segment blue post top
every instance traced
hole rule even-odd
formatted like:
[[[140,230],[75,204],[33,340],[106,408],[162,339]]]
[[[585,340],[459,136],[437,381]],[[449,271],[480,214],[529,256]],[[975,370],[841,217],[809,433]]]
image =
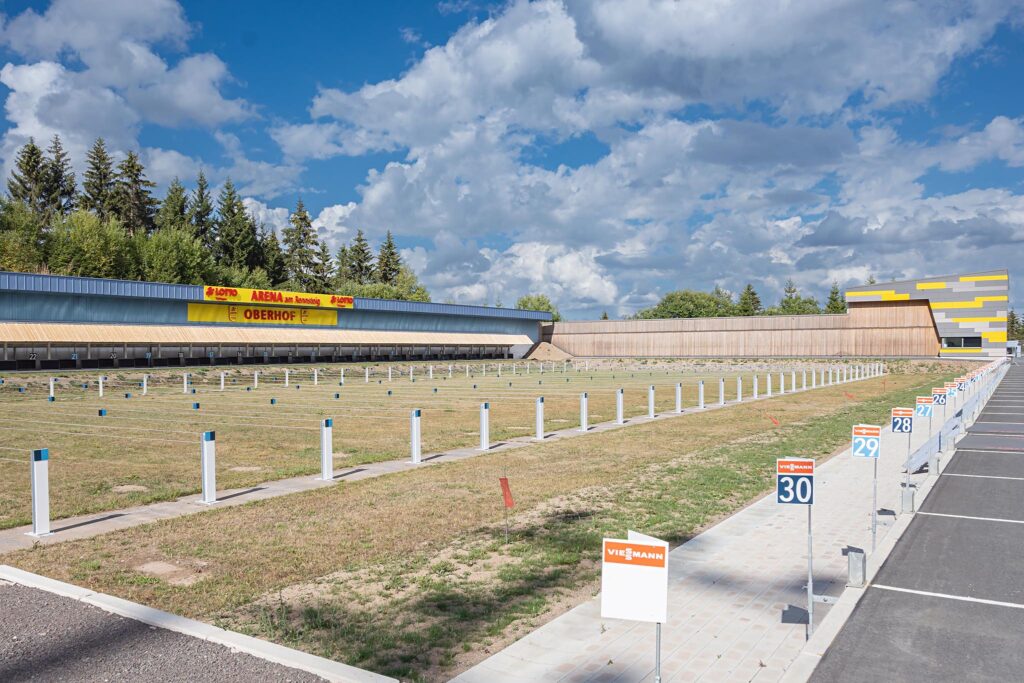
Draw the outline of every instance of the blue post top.
[[[327,428],[331,428],[333,425],[333,419],[331,418],[325,418],[323,426]]]
[[[339,399],[340,397],[340,393],[335,393],[334,396],[335,399]]]
[[[208,431],[203,433],[202,441],[215,441],[215,431]]]
[[[48,397],[48,402],[55,402],[55,397],[51,396]]]
[[[413,416],[417,418],[421,417],[421,411],[420,409],[416,409],[411,412],[413,412]]]
[[[271,398],[270,400],[270,404],[272,405],[276,405],[276,398]]]
[[[131,397],[131,393],[125,393],[125,397],[126,399],[130,399]]]
[[[434,387],[433,389],[433,393],[437,393],[437,387]]]
[[[99,409],[98,414],[100,416],[106,416],[107,412],[106,409]]]
[[[390,396],[392,395],[392,390],[387,390],[387,395]]]
[[[192,404],[193,409],[194,409],[198,410],[200,407],[200,403],[196,402]]]
[[[32,460],[36,462],[41,461],[46,461],[49,457],[47,447],[42,449],[37,449],[32,451]]]
[[[489,402],[485,402],[482,404],[482,408],[486,410],[489,410]]]

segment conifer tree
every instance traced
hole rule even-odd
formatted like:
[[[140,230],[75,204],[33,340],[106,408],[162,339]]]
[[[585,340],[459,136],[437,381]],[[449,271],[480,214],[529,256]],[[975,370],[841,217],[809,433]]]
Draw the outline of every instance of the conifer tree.
[[[15,166],[7,183],[8,193],[12,199],[22,202],[36,215],[42,217],[45,212],[46,201],[47,167],[41,150],[31,137],[28,142],[19,150],[15,160]]]
[[[75,207],[77,192],[76,180],[68,153],[64,150],[59,136],[55,134],[47,151],[48,156],[45,162],[45,199],[47,220],[54,216],[67,216]]]
[[[148,234],[154,229],[154,214],[159,203],[151,194],[151,190],[156,184],[146,178],[144,168],[135,152],[129,151],[118,167],[113,194],[113,212],[120,219],[129,235]]]
[[[375,280],[380,283],[389,284],[393,284],[399,273],[402,265],[401,258],[394,241],[391,231],[387,230],[385,241],[381,244],[378,254],[374,270]]]
[[[81,208],[86,210],[93,211],[101,220],[105,220],[111,215],[115,182],[115,176],[112,159],[107,152],[103,138],[97,138],[86,157],[86,168],[83,181],[83,191],[80,201]]]
[[[336,281],[339,287],[347,281],[348,277],[350,261],[349,254],[349,247],[343,243],[338,250],[336,258]]]
[[[216,250],[223,265],[238,268],[251,268],[257,265],[259,261],[257,228],[254,220],[246,213],[244,205],[231,180],[227,179],[218,196],[216,226],[217,243]]]
[[[741,316],[753,316],[762,313],[762,304],[758,294],[749,282],[740,295],[736,307],[737,314]]]
[[[176,176],[168,188],[167,193],[154,219],[156,227],[162,230],[176,228],[191,230],[187,219],[188,203],[186,191]]]
[[[332,287],[335,276],[335,267],[328,247],[325,241],[320,240],[316,254],[312,272],[310,285],[313,291],[318,292],[328,292]]]
[[[609,317],[607,311],[603,311],[600,318],[602,320],[609,320]]]
[[[309,215],[301,199],[297,203],[295,212],[289,217],[289,226],[283,229],[283,245],[285,257],[285,268],[288,279],[297,286],[301,288],[308,288],[312,280],[312,276],[317,256],[318,240]]]
[[[197,177],[196,188],[192,195],[189,203],[188,220],[195,234],[209,250],[213,250],[216,244],[216,235],[214,213],[209,187],[204,173],[201,169]]]
[[[262,266],[266,272],[272,286],[276,286],[288,279],[287,275],[284,256],[281,246],[276,234],[273,230],[267,230],[260,237]]]
[[[847,309],[846,303],[839,287],[838,282],[834,281],[830,290],[825,308],[825,312],[830,313],[845,313]]]
[[[357,284],[367,284],[373,281],[374,269],[372,252],[362,230],[360,228],[348,250],[348,268],[347,279]]]

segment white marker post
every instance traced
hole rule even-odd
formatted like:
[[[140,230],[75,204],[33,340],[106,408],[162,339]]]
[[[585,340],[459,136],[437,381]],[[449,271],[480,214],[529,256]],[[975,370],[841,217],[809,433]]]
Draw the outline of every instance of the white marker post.
[[[49,393],[48,395],[51,400],[55,399],[55,383],[56,379],[52,377],[49,380]]]
[[[740,376],[737,376],[736,381],[736,402],[742,402],[743,398],[743,394],[742,379]]]
[[[413,409],[410,415],[410,435],[411,457],[411,464],[420,464],[422,452],[421,449],[421,409]]]
[[[321,421],[321,474],[320,479],[326,481],[333,481],[333,419],[327,418]]]
[[[339,385],[344,386],[345,380],[345,368],[341,368],[340,370]]]
[[[318,386],[318,370],[314,368],[313,373],[313,382],[314,386]]]
[[[780,371],[779,374],[779,394],[781,395],[785,394],[785,377],[784,373]]]
[[[225,387],[225,373],[221,371],[220,376],[220,383],[219,385],[220,391],[224,391]]]
[[[724,378],[720,378],[719,385],[719,399],[718,404],[724,406],[725,404],[725,382]]]
[[[431,364],[428,368],[428,378],[433,381],[433,367]]]
[[[655,416],[655,386],[650,384],[648,395],[648,417],[653,419]]]
[[[485,402],[480,405],[480,445],[479,450],[484,451],[489,450],[489,403]]]
[[[698,384],[698,409],[705,409],[704,390],[704,381],[700,380]]]
[[[453,375],[453,366],[450,364],[448,367],[448,378],[451,379]]]
[[[759,398],[759,379],[756,373],[753,377],[752,386],[752,396],[755,400]]]
[[[465,366],[465,374],[466,378],[470,378],[470,368],[468,362]]]
[[[183,394],[187,394],[188,392],[188,384],[189,374],[187,373],[183,373]]]
[[[104,382],[105,378],[101,375],[98,379],[99,397],[102,398],[104,394]]]
[[[624,424],[624,388],[619,388],[616,392],[616,423],[620,425]]]
[[[148,375],[144,373],[142,380],[142,394],[147,396],[148,392]]]
[[[544,426],[544,397],[542,396],[536,399],[535,424],[536,440],[543,441],[545,435]]]
[[[682,403],[682,383],[680,382],[675,385],[675,411],[677,414],[683,412]]]
[[[766,388],[766,397],[772,397],[773,393],[772,380],[772,376],[770,372],[766,376],[767,383]]]
[[[255,370],[253,376],[253,389],[258,389],[259,374],[259,370]]]
[[[32,508],[32,531],[26,534],[37,538],[50,535],[49,500],[49,489],[48,466],[49,459],[48,450],[44,448],[31,451],[31,468],[30,473]]]
[[[802,372],[802,390],[807,390],[807,372],[805,368]]]
[[[369,379],[369,368],[364,368],[364,383],[368,383]]]
[[[852,446],[851,455],[860,458],[869,458],[873,460],[873,486],[872,509],[872,553],[876,547],[878,501],[877,500],[877,478],[878,459],[880,455],[880,444],[881,426],[867,425],[853,425]]]
[[[588,432],[588,394],[584,391],[580,396],[580,432]]]
[[[290,370],[286,368],[284,371],[284,386],[287,387],[289,386],[289,378]]]
[[[797,392],[796,379],[796,375],[795,371],[791,371],[791,377],[790,388],[791,392]]]
[[[413,366],[409,366],[409,380],[412,381],[413,379],[414,374],[414,370]]]
[[[202,433],[201,442],[201,457],[202,503],[208,505],[216,504],[216,463],[215,432],[210,431]]]

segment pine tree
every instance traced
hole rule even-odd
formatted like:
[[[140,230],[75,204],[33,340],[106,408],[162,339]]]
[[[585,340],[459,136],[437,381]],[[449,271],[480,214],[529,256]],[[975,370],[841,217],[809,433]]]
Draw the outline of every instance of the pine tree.
[[[47,219],[54,216],[66,216],[74,209],[77,196],[77,188],[75,175],[73,171],[69,156],[63,147],[59,136],[55,134],[47,151],[48,157],[45,161],[45,198]]]
[[[283,229],[283,244],[285,256],[285,269],[288,279],[296,286],[303,288],[308,288],[311,282],[315,263],[317,258],[318,240],[309,215],[301,199],[297,203],[295,212],[289,217],[289,226]]]
[[[145,171],[136,153],[130,150],[118,167],[113,196],[113,213],[120,219],[129,235],[148,234],[154,229],[154,215],[159,202],[151,196],[151,189],[156,185],[145,177]]]
[[[336,281],[338,287],[342,287],[345,282],[347,282],[350,264],[349,249],[347,245],[342,244],[339,248],[336,258]]]
[[[847,309],[845,300],[841,293],[838,282],[834,281],[830,290],[827,302],[825,308],[825,313],[845,313]]]
[[[268,230],[262,234],[260,241],[261,247],[262,266],[266,272],[272,286],[276,286],[285,281],[287,277],[284,254],[276,234],[273,230]]]
[[[28,142],[19,150],[15,160],[15,166],[7,183],[8,192],[11,198],[25,204],[36,215],[41,217],[45,214],[46,197],[47,166],[41,150],[31,137]]]
[[[191,229],[187,221],[188,203],[186,191],[176,176],[168,188],[167,193],[154,219],[156,227],[162,230],[167,229]]]
[[[865,285],[873,285],[877,283],[877,282],[873,274],[869,275],[865,282]]]
[[[1023,330],[1021,330],[1021,321],[1013,309],[1010,309],[1007,316],[1007,339],[1019,339]]]
[[[400,271],[402,263],[400,255],[396,247],[391,231],[388,230],[384,241],[380,247],[374,271],[376,281],[385,284],[393,284]]]
[[[600,318],[602,320],[609,320],[609,317],[607,311],[603,311]]]
[[[362,230],[357,230],[357,234],[348,250],[348,268],[347,279],[358,284],[367,284],[373,281],[374,268],[372,252]]]
[[[208,184],[205,175],[201,169],[197,177],[196,188],[192,195],[189,205],[188,220],[195,234],[209,250],[213,250],[216,244],[216,237],[215,220],[213,215],[214,211]]]
[[[741,316],[753,316],[762,313],[762,304],[758,294],[749,282],[740,295],[737,302],[736,309],[737,314]]]
[[[335,276],[335,267],[328,247],[325,241],[320,239],[312,271],[310,285],[313,291],[318,292],[326,292],[333,288],[332,286]]]
[[[254,220],[246,213],[244,205],[231,180],[227,179],[218,197],[215,227],[217,238],[216,252],[222,265],[238,268],[252,268],[259,262],[257,231]]]
[[[86,157],[86,168],[83,181],[83,191],[80,201],[81,209],[92,211],[102,220],[106,220],[111,213],[115,183],[115,176],[112,159],[107,153],[103,138],[97,138]]]

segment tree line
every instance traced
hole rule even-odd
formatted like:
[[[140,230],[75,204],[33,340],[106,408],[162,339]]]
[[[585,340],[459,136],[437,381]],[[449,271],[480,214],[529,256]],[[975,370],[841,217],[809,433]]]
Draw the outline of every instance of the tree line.
[[[101,137],[89,148],[81,188],[59,137],[55,135],[45,152],[31,139],[19,151],[7,184],[7,195],[0,199],[0,266],[1,270],[189,284],[209,283],[235,287],[273,288],[368,297],[429,301],[429,294],[402,260],[390,230],[375,255],[361,230],[334,255],[319,237],[301,198],[279,237],[249,213],[232,181],[227,178],[215,199],[201,170],[190,193],[176,177],[161,200],[153,196],[154,183],[148,179],[137,153],[130,151],[116,164]]]
[[[845,313],[848,308],[837,282],[833,282],[828,298],[823,307],[814,296],[802,296],[791,278],[786,284],[783,295],[778,304],[765,307],[753,285],[748,283],[737,297],[717,286],[710,292],[691,290],[680,290],[667,293],[656,305],[639,311],[633,318],[642,319],[720,317],[767,315],[799,315],[829,313]]]

